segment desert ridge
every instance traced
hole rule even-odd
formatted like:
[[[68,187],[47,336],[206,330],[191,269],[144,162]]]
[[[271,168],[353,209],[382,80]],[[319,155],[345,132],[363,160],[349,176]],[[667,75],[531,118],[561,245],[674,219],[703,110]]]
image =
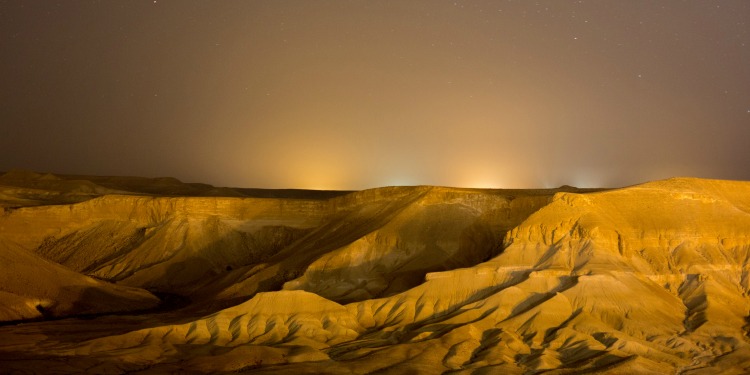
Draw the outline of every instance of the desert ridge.
[[[13,339],[0,348],[0,363],[9,369],[54,368],[59,372],[158,373],[168,372],[337,373],[582,373],[739,373],[750,371],[747,320],[750,315],[748,252],[750,248],[750,182],[677,178],[616,189],[481,190],[423,186],[382,188],[358,192],[251,197],[238,188],[229,197],[213,194],[220,190],[198,186],[214,193],[202,195],[154,194],[154,187],[132,188],[148,180],[116,184],[110,179],[106,191],[65,201],[58,192],[83,179],[16,173],[0,178],[6,207],[0,221],[0,245],[10,273],[44,266],[56,280],[3,281],[0,305],[15,320],[45,316],[32,304],[45,298],[49,306],[61,306],[56,315],[74,318],[0,327],[0,334]],[[76,289],[53,286],[90,284],[88,296]],[[184,303],[170,307],[165,295],[179,296]],[[74,317],[81,314],[100,314],[84,322]],[[90,304],[81,312],[75,295]],[[173,193],[180,181],[168,180]],[[35,195],[18,189],[34,189]]]

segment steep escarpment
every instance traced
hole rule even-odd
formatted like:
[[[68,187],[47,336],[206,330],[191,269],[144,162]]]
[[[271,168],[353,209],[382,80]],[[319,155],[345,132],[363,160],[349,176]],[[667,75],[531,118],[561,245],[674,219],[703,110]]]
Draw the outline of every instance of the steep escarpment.
[[[505,236],[503,253],[488,261],[466,269],[428,274],[426,283],[391,297],[361,301],[346,306],[367,331],[356,340],[331,347],[328,352],[338,365],[310,366],[320,371],[345,371],[352,362],[364,371],[494,371],[509,373],[552,370],[574,373],[587,370],[643,373],[733,371],[745,371],[750,364],[746,333],[746,320],[749,309],[746,287],[748,237],[750,221],[747,211],[750,183],[676,179],[611,191],[586,194],[561,193]],[[290,365],[290,373],[301,369]]]
[[[6,213],[0,220],[4,233],[2,240],[17,244],[46,258],[81,273],[120,284],[161,292],[188,295],[198,294],[202,286],[211,280],[235,269],[262,261],[301,237],[312,228],[316,227],[326,214],[325,206],[316,201],[310,201],[237,198],[168,198],[109,195],[76,204],[18,208]]]
[[[642,372],[704,371],[730,357],[733,368],[742,369],[749,365],[746,323],[750,306],[746,290],[747,252],[750,241],[750,215],[740,207],[746,207],[750,193],[749,183],[677,179],[617,190],[583,195],[562,193],[506,235],[504,252],[491,260],[468,269],[428,275],[427,282],[400,295],[348,305],[358,316],[362,325],[379,340],[366,349],[337,349],[341,359],[353,358],[375,349],[392,350],[391,340],[443,353],[445,370],[492,368],[504,371],[519,372],[569,368],[573,371],[603,368]]]
[[[96,276],[101,288],[128,287],[131,294],[150,290],[187,295],[193,302],[186,309],[123,320],[92,319],[75,340],[65,338],[70,326],[54,322],[24,328],[0,327],[0,333],[18,342],[0,348],[0,360],[10,370],[44,365],[65,372],[133,372],[372,373],[685,373],[744,373],[750,371],[749,321],[750,313],[750,183],[682,178],[653,182],[615,190],[589,191],[570,189],[525,191],[408,187],[382,188],[319,199],[210,197],[151,197],[128,195],[107,195],[71,205],[28,207],[7,210],[0,219],[6,254],[23,254],[69,273]],[[8,307],[16,300],[2,299]],[[31,340],[42,336],[43,345]]]
[[[305,199],[211,197],[148,197],[132,195],[106,195],[79,203],[16,208],[5,213],[0,222],[6,233],[0,240],[11,242],[80,273],[123,285],[189,297],[195,301],[216,301],[225,306],[263,291],[276,290],[280,288],[306,290],[340,302],[366,299],[400,292],[421,283],[426,273],[471,265],[494,256],[500,249],[498,238],[548,201],[555,191],[543,191],[517,196],[505,191],[490,192],[432,187],[393,187],[358,192],[326,200]]]
[[[423,281],[425,273],[469,266],[484,261],[497,254],[501,248],[498,240],[508,230],[519,223],[532,212],[545,204],[550,197],[544,195],[515,197],[506,193],[494,193],[443,188],[428,188],[417,198],[401,206],[384,221],[362,233],[359,237],[325,253],[309,265],[302,276],[283,285],[285,289],[303,289],[337,301],[343,302],[361,300],[397,293],[417,285]]]

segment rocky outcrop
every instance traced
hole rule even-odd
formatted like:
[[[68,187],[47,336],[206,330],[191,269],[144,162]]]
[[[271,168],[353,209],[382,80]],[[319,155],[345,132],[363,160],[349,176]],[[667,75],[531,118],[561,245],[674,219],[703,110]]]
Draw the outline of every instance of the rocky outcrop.
[[[669,179],[615,190],[581,191],[570,188],[538,191],[479,190],[426,187],[383,188],[320,199],[201,197],[155,197],[108,195],[71,205],[28,207],[6,211],[0,222],[6,254],[23,254],[67,272],[94,275],[110,281],[101,287],[128,286],[183,293],[196,299],[186,310],[95,332],[82,340],[59,345],[62,335],[52,336],[47,346],[25,344],[43,353],[9,366],[64,362],[66,370],[110,372],[251,371],[255,373],[540,373],[740,373],[750,371],[750,344],[748,339],[750,220],[750,183],[693,179]],[[11,327],[1,327],[0,333],[18,335]],[[1,300],[8,306],[18,303],[12,296]]]

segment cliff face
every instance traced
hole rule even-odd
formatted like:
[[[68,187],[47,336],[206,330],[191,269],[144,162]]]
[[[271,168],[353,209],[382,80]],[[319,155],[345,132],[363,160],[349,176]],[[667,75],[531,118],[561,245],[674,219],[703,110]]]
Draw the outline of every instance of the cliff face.
[[[281,288],[306,290],[340,302],[365,299],[399,292],[419,284],[427,272],[472,265],[496,254],[500,248],[499,238],[533,211],[546,204],[552,192],[515,198],[506,194],[432,187],[406,187],[369,190],[327,200],[263,198],[201,197],[148,197],[133,195],[106,195],[75,204],[46,205],[8,209],[0,219],[1,240],[16,244],[45,258],[88,276],[156,292],[182,295],[197,301],[217,301],[223,304],[249,297],[258,292]]]
[[[132,193],[99,196],[79,203],[8,208],[0,219],[0,254],[9,260],[1,265],[21,276],[6,277],[0,287],[5,319],[33,318],[36,300],[60,307],[54,316],[79,314],[81,300],[91,303],[85,312],[119,311],[152,305],[156,299],[145,290],[182,295],[192,302],[182,310],[118,320],[95,318],[89,330],[82,328],[73,342],[55,321],[24,329],[50,337],[47,345],[25,341],[14,326],[0,327],[0,333],[19,341],[0,352],[37,351],[35,355],[5,362],[13,368],[41,363],[70,372],[94,369],[113,373],[149,369],[156,372],[203,371],[243,371],[283,373],[420,372],[509,373],[554,372],[672,373],[745,372],[750,370],[747,322],[749,317],[750,183],[693,179],[670,179],[616,190],[588,191],[569,189],[526,191],[457,189],[433,187],[385,188],[324,197],[266,198],[230,197],[158,197]],[[81,298],[74,286],[89,283],[96,297]],[[34,268],[56,276],[37,280],[27,276]]]
[[[401,341],[434,354],[442,350],[445,369],[481,369],[489,366],[501,371],[519,372],[569,368],[574,371],[615,367],[617,371],[650,372],[745,370],[750,363],[746,326],[750,309],[747,293],[748,250],[750,246],[750,216],[748,212],[749,183],[677,179],[610,191],[586,194],[560,193],[505,236],[503,252],[493,259],[470,268],[427,275],[427,282],[400,295],[348,305],[364,327],[390,340],[395,334]],[[428,360],[410,359],[427,367]]]
[[[6,213],[0,220],[4,240],[11,242],[80,273],[121,284],[149,289],[160,292],[191,295],[205,282],[232,269],[259,262],[300,237],[311,228],[317,226],[325,213],[324,206],[317,202],[227,198],[164,198],[108,195],[77,204],[18,208]]]
[[[341,246],[325,252],[308,265],[301,276],[284,284],[283,289],[303,289],[340,302],[357,301],[400,292],[417,285],[423,281],[425,273],[470,266],[488,259],[498,253],[501,248],[498,239],[532,212],[545,204],[550,199],[550,195],[526,196],[517,198],[507,194],[457,190],[445,188],[425,188],[395,204],[381,209],[373,207],[371,203],[362,204],[343,218],[338,220],[341,232],[352,233],[352,224],[377,218],[372,224],[363,228],[352,238]]]

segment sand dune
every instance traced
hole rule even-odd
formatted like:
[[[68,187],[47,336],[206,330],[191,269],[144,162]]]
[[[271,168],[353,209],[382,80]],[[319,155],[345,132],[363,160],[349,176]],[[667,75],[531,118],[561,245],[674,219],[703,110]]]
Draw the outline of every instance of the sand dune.
[[[258,192],[254,198],[240,188],[220,196],[221,189],[166,180],[170,192],[158,196],[159,183],[145,179],[51,176],[16,172],[0,178],[0,193],[10,198],[0,221],[0,255],[10,277],[3,278],[0,319],[17,320],[41,315],[29,301],[54,301],[61,310],[53,316],[122,311],[122,306],[155,305],[150,291],[164,298],[161,312],[62,320],[0,327],[8,342],[0,345],[0,364],[12,370],[54,369],[58,372],[157,373],[172,372],[335,373],[583,373],[744,373],[750,371],[750,352],[747,323],[750,312],[750,183],[680,178],[611,190],[487,190],[422,187],[383,188],[351,193]],[[19,188],[75,191],[77,183],[101,185],[104,190],[67,202],[54,193],[21,196]],[[75,286],[90,283],[97,292],[85,294]],[[29,277],[32,269],[44,270],[44,277]],[[170,311],[170,295],[179,301]]]

